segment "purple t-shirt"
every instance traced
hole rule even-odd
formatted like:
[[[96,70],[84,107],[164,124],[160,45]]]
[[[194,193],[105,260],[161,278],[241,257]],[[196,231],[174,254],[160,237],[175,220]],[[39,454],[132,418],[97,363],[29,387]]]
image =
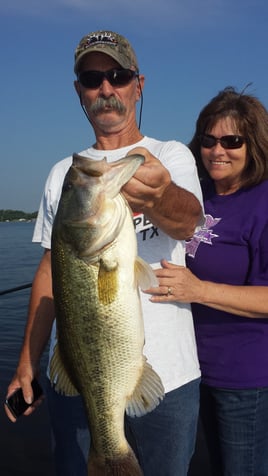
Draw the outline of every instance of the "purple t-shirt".
[[[204,204],[206,216],[205,224],[186,245],[187,255],[187,265],[195,275],[204,280],[235,285],[261,285],[268,286],[268,179],[257,186],[249,189],[242,189],[230,195],[216,195],[212,181],[208,181],[203,183]],[[248,388],[268,386],[268,319],[252,318],[246,318],[197,304],[192,304],[198,350],[203,382],[212,386],[230,388]]]

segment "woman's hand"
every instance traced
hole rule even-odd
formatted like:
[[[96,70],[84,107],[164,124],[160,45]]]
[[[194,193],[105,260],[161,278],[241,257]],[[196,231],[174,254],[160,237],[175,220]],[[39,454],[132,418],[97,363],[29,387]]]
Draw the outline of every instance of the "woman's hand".
[[[148,289],[145,292],[152,295],[150,299],[153,302],[179,302],[183,303],[202,302],[202,295],[203,297],[205,283],[199,279],[187,268],[183,266],[175,265],[163,259],[161,263],[162,268],[155,270],[155,274],[159,282],[159,286]]]

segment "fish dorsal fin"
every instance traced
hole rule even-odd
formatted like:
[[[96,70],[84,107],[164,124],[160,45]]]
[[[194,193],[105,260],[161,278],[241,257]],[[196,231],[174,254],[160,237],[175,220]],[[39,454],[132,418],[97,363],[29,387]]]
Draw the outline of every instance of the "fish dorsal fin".
[[[126,410],[127,415],[132,417],[145,415],[155,409],[164,397],[164,388],[161,379],[144,357],[144,363],[143,372],[139,381],[138,382],[134,391],[127,403]]]
[[[145,290],[151,287],[157,287],[159,284],[157,279],[150,265],[141,258],[137,256],[135,262],[135,273],[136,279],[138,284],[142,290]]]
[[[56,343],[52,357],[50,363],[50,381],[55,383],[54,387],[57,392],[63,394],[70,396],[74,396],[79,395],[79,393],[71,381],[63,364],[60,353],[58,343]]]

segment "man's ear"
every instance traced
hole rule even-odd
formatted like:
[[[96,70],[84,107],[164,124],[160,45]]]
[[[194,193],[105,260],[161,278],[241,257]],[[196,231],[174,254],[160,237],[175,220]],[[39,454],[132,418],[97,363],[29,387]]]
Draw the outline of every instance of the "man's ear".
[[[139,78],[137,80],[137,100],[138,102],[140,98],[144,87],[145,80],[145,76],[143,75],[139,75]]]

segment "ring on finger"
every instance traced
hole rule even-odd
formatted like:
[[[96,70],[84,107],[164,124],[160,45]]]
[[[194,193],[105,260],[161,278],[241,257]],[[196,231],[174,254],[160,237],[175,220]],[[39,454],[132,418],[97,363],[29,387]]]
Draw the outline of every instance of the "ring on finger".
[[[167,295],[169,296],[172,295],[172,291],[171,287],[168,287]]]

